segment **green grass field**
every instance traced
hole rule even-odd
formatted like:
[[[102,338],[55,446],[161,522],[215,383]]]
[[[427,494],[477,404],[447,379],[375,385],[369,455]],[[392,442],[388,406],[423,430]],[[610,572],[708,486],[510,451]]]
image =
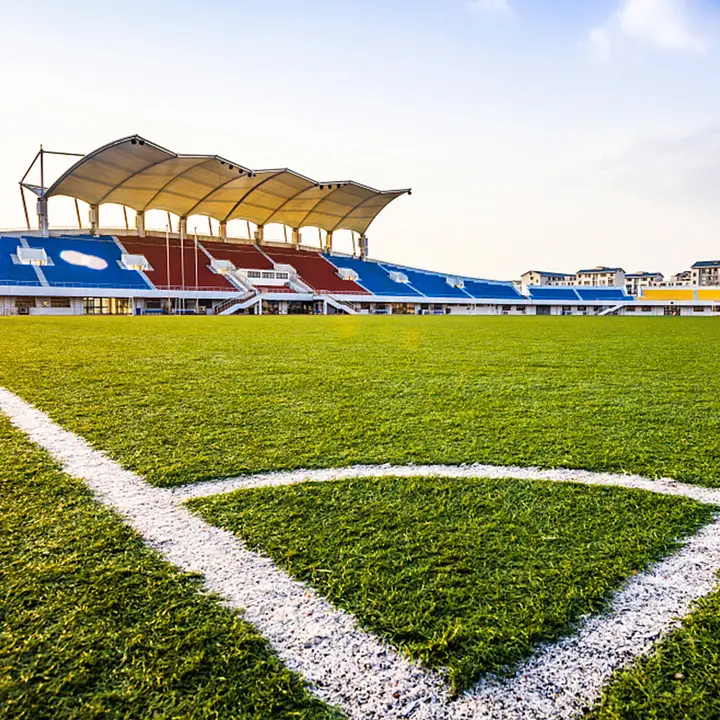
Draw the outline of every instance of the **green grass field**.
[[[36,720],[40,718],[251,718],[255,720],[297,718],[329,720],[340,716],[309,696],[298,678],[284,669],[252,627],[211,597],[199,593],[197,579],[172,570],[111,512],[97,505],[83,484],[59,472],[48,457],[0,416],[0,691],[0,717],[15,720]]]
[[[154,484],[166,486],[266,470],[345,466],[357,463],[494,463],[633,472],[720,487],[720,320],[686,318],[247,317],[243,318],[0,318],[0,383]],[[227,717],[231,707],[238,717],[333,717],[332,712],[309,697],[297,678],[285,670],[250,627],[211,598],[197,594],[197,582],[168,568],[110,513],[96,505],[80,483],[66,477],[0,419],[0,555],[0,717]],[[539,638],[556,635],[585,608],[595,608],[620,579],[664,551],[705,512],[651,496],[627,506],[622,492],[602,491],[613,512],[602,516],[591,502],[572,508],[564,490],[545,490],[559,528],[569,527],[562,545],[531,542],[553,519],[533,512],[527,534],[516,534],[533,556],[557,565],[523,583],[521,562],[510,569],[498,614],[520,631],[489,649],[478,629],[489,620],[467,611],[462,633],[455,634],[446,612],[431,620],[427,607],[415,603],[424,565],[408,557],[403,593],[387,582],[396,547],[419,556],[424,532],[453,548],[467,571],[446,588],[427,578],[426,587],[457,594],[484,591],[462,582],[492,566],[477,567],[441,503],[429,508],[422,495],[400,507],[385,493],[378,508],[394,508],[405,524],[396,527],[382,512],[359,518],[344,501],[345,491],[368,500],[372,482],[323,485],[314,499],[356,542],[347,546],[316,516],[294,516],[292,509],[313,486],[248,492],[258,505],[236,506],[238,496],[202,502],[203,511],[235,530],[407,651],[437,666],[448,664],[459,689],[480,672],[520,658]],[[594,713],[597,718],[720,718],[720,600],[714,595],[651,656],[619,676]],[[484,532],[511,548],[509,537],[481,519],[524,510],[497,499],[463,525],[468,537]],[[513,605],[511,588],[534,588],[525,617]],[[357,585],[367,581],[367,557],[378,559],[370,575],[376,583],[363,601]],[[348,561],[333,573],[321,573],[332,552]],[[289,536],[283,521],[306,532],[307,542]],[[417,523],[419,513],[435,512],[432,528]],[[579,553],[587,573],[567,559]],[[366,532],[370,518],[384,533]]]
[[[0,318],[0,385],[10,388],[154,483],[166,485],[271,469],[344,466],[355,463],[410,462],[529,464],[634,472],[720,486],[720,322],[713,319],[650,318],[304,317],[250,318]]]
[[[712,517],[713,509],[687,500],[622,489],[508,480],[417,478],[382,478],[243,490],[214,498],[192,501],[190,505],[209,521],[236,532],[251,547],[271,557],[292,575],[314,586],[325,597],[357,617],[362,624],[432,668],[447,668],[455,691],[467,690],[485,672],[500,672],[527,655],[538,642],[555,638],[583,614],[599,611],[609,592],[628,576],[675,547],[677,538],[693,533]]]

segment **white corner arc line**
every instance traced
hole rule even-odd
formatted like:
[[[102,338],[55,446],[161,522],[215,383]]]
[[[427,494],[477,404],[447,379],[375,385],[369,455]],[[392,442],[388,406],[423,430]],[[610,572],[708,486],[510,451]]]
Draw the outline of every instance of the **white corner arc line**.
[[[305,482],[321,482],[355,478],[375,478],[395,476],[408,477],[433,477],[462,478],[479,477],[491,479],[501,479],[540,480],[581,484],[619,487],[687,498],[706,504],[720,505],[720,488],[711,488],[683,483],[667,478],[651,479],[639,475],[598,472],[566,468],[546,469],[534,467],[506,466],[479,464],[453,465],[357,465],[343,468],[284,471],[245,475],[229,478],[201,482],[173,488],[172,493],[181,501],[231,492],[240,489],[287,485]]]
[[[423,475],[513,477],[624,486],[688,497],[707,503],[720,503],[720,491],[645,478],[566,470],[544,470],[475,465],[462,467],[426,466],[378,466],[251,476],[169,490],[151,486],[104,455],[7,390],[0,388],[0,408],[14,424],[53,456],[68,473],[84,480],[99,500],[117,511],[166,559],[183,570],[204,574],[207,589],[221,594],[231,607],[240,608],[290,668],[305,676],[315,694],[358,720],[398,719],[449,720],[572,718],[592,703],[613,671],[649,650],[654,642],[672,629],[696,600],[715,589],[720,565],[720,521],[713,522],[686,543],[678,552],[631,579],[614,597],[607,613],[585,619],[575,634],[540,648],[509,680],[484,680],[472,691],[453,701],[440,677],[418,667],[377,638],[359,629],[353,616],[336,609],[306,586],[293,580],[268,559],[248,550],[233,534],[207,524],[180,504],[186,499],[266,484],[381,475]]]

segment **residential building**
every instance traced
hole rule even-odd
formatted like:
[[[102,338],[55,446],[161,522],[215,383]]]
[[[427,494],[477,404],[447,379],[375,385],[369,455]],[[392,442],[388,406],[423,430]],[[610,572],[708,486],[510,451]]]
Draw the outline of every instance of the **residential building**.
[[[572,285],[575,280],[575,274],[530,270],[525,273],[521,276],[523,285],[528,286],[555,286]]]
[[[575,281],[578,286],[590,286],[597,287],[610,286],[621,287],[625,285],[625,271],[621,268],[614,268],[602,266],[598,266],[594,268],[579,270],[576,274]]]
[[[626,292],[630,295],[637,296],[641,288],[645,287],[654,286],[664,282],[664,277],[662,273],[656,272],[639,271],[635,273],[629,273],[625,275],[625,282]]]
[[[720,285],[720,260],[711,260],[707,261],[699,261],[691,266],[691,284],[698,286],[716,286]]]
[[[664,287],[684,287],[692,285],[692,272],[689,270],[685,270],[671,276],[668,280],[663,281],[660,285]]]

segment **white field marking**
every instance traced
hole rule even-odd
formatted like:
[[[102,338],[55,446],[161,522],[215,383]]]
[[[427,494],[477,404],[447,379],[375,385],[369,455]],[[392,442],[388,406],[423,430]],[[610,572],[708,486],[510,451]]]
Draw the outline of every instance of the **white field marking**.
[[[395,476],[406,477],[428,477],[505,479],[538,480],[594,485],[615,486],[689,498],[705,504],[715,504],[720,506],[720,489],[703,487],[682,483],[666,478],[654,480],[637,475],[609,473],[570,469],[544,469],[533,467],[505,466],[477,464],[455,465],[409,465],[397,466],[385,464],[381,465],[360,465],[336,469],[278,471],[196,483],[172,489],[173,494],[180,501],[226,493],[240,489],[287,485],[310,481],[319,482],[356,478],[375,478]]]
[[[632,578],[614,597],[607,613],[585,618],[574,635],[540,648],[509,680],[488,679],[455,701],[450,698],[441,677],[418,667],[371,634],[360,630],[353,616],[335,609],[308,587],[291,579],[267,558],[250,551],[232,534],[207,524],[180,504],[188,498],[225,492],[233,488],[332,478],[389,475],[419,475],[517,477],[633,487],[715,503],[720,500],[720,492],[668,481],[567,470],[550,471],[474,465],[459,468],[439,466],[380,467],[273,474],[198,485],[174,490],[151,487],[135,474],[125,470],[77,436],[59,427],[43,413],[0,387],[0,408],[30,439],[48,451],[68,473],[84,480],[101,501],[118,511],[163,557],[185,571],[203,573],[207,589],[221,594],[229,606],[241,609],[289,667],[305,676],[317,696],[341,708],[352,718],[372,720],[410,718],[426,720],[450,720],[572,718],[593,702],[612,672],[646,651],[687,613],[694,601],[715,589],[720,561],[720,519],[704,528],[674,555]]]

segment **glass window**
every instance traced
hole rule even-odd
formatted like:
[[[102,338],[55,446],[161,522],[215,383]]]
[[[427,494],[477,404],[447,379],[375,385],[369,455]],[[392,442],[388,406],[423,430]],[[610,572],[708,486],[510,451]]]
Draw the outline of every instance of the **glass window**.
[[[129,302],[127,298],[84,298],[84,310],[85,314],[94,315],[111,315],[130,314],[130,309]]]

